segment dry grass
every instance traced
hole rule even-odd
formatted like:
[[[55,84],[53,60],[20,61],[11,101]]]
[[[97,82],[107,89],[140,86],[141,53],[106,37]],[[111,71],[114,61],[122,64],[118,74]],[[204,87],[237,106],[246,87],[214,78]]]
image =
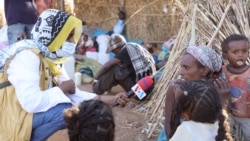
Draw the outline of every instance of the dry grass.
[[[220,44],[223,39],[228,36],[234,33],[241,34],[245,35],[246,37],[250,37],[249,16],[248,12],[249,10],[249,0],[239,0],[235,1],[231,0],[214,0],[204,1],[206,0],[194,1],[190,0],[186,6],[184,6],[183,2],[179,0],[175,0],[175,4],[183,14],[183,18],[181,27],[177,37],[178,40],[173,49],[170,55],[170,59],[166,65],[164,70],[163,75],[160,80],[157,84],[152,97],[150,101],[144,104],[148,110],[147,117],[148,115],[148,120],[155,122],[156,124],[155,128],[152,128],[150,132],[148,137],[150,137],[153,132],[157,132],[159,128],[163,127],[164,116],[161,115],[164,111],[166,91],[170,82],[174,79],[178,77],[178,74],[180,58],[183,54],[185,50],[187,44],[204,45],[206,44],[221,53],[221,49]]]

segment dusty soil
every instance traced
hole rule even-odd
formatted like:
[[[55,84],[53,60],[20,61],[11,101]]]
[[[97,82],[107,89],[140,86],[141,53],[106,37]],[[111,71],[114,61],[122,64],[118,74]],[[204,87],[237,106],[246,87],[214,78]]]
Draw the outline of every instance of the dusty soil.
[[[115,133],[115,141],[156,141],[156,135],[153,135],[150,139],[146,137],[149,135],[147,133],[143,133],[141,132],[146,131],[149,127],[148,123],[147,125],[145,114],[142,111],[138,110],[138,106],[136,106],[140,103],[134,99],[131,99],[131,103],[130,101],[126,106],[122,108],[118,107],[114,107],[113,110],[114,115],[115,119],[116,128]],[[57,132],[49,138],[49,141],[68,141],[67,133],[66,129]],[[91,91],[91,85],[87,84],[79,86],[80,89],[83,89],[87,91]],[[124,90],[121,87],[117,86],[113,88],[112,89],[111,93],[116,93]]]

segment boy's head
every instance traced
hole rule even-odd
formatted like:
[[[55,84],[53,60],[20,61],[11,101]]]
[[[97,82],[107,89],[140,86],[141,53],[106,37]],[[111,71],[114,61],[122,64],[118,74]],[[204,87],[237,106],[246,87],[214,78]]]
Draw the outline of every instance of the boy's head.
[[[246,66],[246,62],[249,55],[249,43],[248,38],[243,35],[236,34],[232,34],[234,35],[231,35],[224,40],[221,45],[222,49],[222,55],[224,59],[228,60],[231,66],[235,68],[241,68]]]

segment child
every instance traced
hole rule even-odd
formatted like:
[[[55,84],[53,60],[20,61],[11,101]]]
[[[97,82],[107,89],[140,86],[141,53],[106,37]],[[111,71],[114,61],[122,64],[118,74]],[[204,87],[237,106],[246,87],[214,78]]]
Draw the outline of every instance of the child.
[[[232,141],[230,134],[229,126],[227,122],[227,113],[223,110],[221,102],[217,92],[215,88],[211,82],[202,80],[190,80],[192,81],[187,81],[180,85],[180,95],[175,104],[172,112],[171,125],[172,131],[170,135],[170,141],[180,141],[184,139],[187,141],[224,141],[222,140]],[[180,118],[184,119],[181,123]]]
[[[114,141],[114,137],[115,125],[113,115],[110,106],[99,100],[89,100],[81,103],[79,107],[77,106],[73,106],[72,108],[64,110],[64,119],[66,123],[68,129],[68,133],[70,141]]]
[[[227,60],[229,64],[225,66],[223,66],[223,71],[230,84],[231,88],[231,110],[232,114],[231,118],[235,123],[239,124],[243,133],[243,136],[245,141],[249,141],[250,139],[250,71],[249,67],[246,63],[247,60],[249,56],[249,43],[248,38],[242,35],[234,34],[226,38],[222,43],[222,52],[223,58]]]

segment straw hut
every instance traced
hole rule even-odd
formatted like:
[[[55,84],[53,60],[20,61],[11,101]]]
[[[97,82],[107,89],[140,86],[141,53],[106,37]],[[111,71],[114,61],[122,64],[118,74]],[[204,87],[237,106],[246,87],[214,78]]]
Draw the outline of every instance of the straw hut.
[[[159,46],[168,39],[177,33],[181,23],[179,19],[180,19],[180,14],[177,14],[176,8],[173,4],[173,0],[116,0],[44,0],[45,4],[46,3],[52,2],[52,8],[59,9],[63,9],[68,12],[74,15],[82,20],[86,22],[87,27],[92,29],[99,28],[106,30],[112,30],[114,26],[118,19],[118,12],[119,8],[123,8],[126,13],[127,17],[125,21],[126,28],[125,32],[129,39],[141,40],[145,42],[151,42],[158,43]],[[5,25],[3,7],[4,5],[2,0],[0,11],[0,26]],[[65,7],[62,7],[62,3],[64,3]]]
[[[65,10],[73,14],[77,17],[86,22],[87,27],[92,29],[95,28],[100,28],[104,30],[112,30],[114,26],[118,19],[118,14],[119,8],[123,8],[126,13],[126,17],[125,22],[126,27],[125,34],[131,39],[141,40],[145,42],[151,42],[158,43],[159,47],[164,42],[177,33],[181,23],[179,19],[181,14],[177,14],[176,8],[173,4],[173,0],[118,0],[74,0],[73,6],[71,5],[73,0],[64,0],[65,6]],[[61,1],[55,1],[54,8],[61,9]]]
[[[235,33],[238,34],[242,34],[249,38],[250,37],[249,16],[249,7],[250,2],[247,0],[208,0],[210,1],[202,0],[190,0],[186,6],[181,0],[175,0],[174,4],[182,11],[183,17],[182,23],[179,32],[177,36],[177,42],[174,46],[172,52],[171,50],[170,58],[165,67],[163,74],[161,78],[157,84],[153,94],[149,102],[143,104],[148,110],[146,115],[148,116],[148,120],[155,124],[150,129],[148,137],[150,137],[155,133],[159,133],[159,130],[163,127],[164,119],[164,110],[166,91],[168,87],[170,81],[178,77],[178,73],[180,60],[181,57],[185,51],[185,49],[188,44],[199,45],[207,45],[212,48],[221,54],[221,49],[220,45],[222,40],[228,36]]]

